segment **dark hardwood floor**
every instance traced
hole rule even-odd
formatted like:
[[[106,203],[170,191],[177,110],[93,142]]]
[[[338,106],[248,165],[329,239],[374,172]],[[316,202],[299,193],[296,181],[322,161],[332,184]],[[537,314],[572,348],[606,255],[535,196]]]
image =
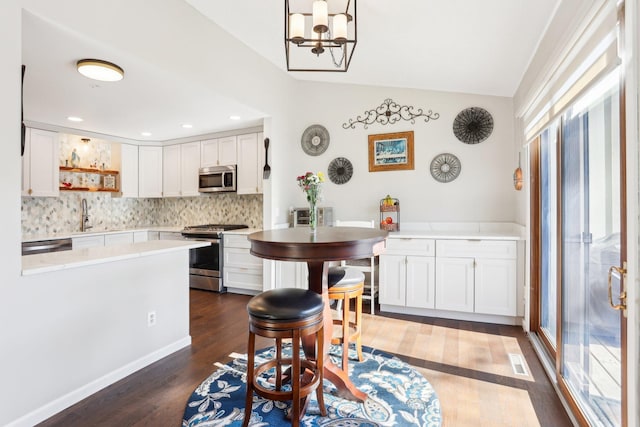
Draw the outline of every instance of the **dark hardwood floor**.
[[[571,424],[521,328],[406,316],[377,316],[364,318],[369,325],[363,332],[363,342],[377,348],[394,353],[423,371],[440,396],[443,410],[443,426],[499,425],[483,423],[484,416],[475,411],[493,412],[500,411],[514,412],[505,416],[503,425],[564,427]],[[246,304],[250,297],[230,294],[218,294],[205,291],[191,290],[190,295],[192,345],[161,360],[100,391],[45,421],[39,426],[180,426],[186,401],[195,388],[215,369],[214,362],[228,362],[230,352],[246,353],[247,327]],[[425,356],[423,351],[416,353],[415,348],[422,338],[436,340],[441,329],[451,338],[445,343],[444,357],[462,361],[463,355],[452,354],[462,350],[464,334],[471,332],[485,335],[490,347],[495,346],[496,340],[509,339],[519,346],[533,377],[526,381],[492,371],[493,366],[471,369],[455,363]],[[459,398],[475,388],[481,397],[477,403],[452,404],[450,400]],[[530,419],[525,420],[517,407],[508,407],[515,394],[523,402]],[[391,337],[402,337],[396,344],[385,344]],[[260,339],[257,344],[258,348],[269,344],[268,340]],[[520,421],[516,424],[509,424],[513,419]],[[482,397],[482,393],[497,394]],[[493,347],[485,351],[497,352]],[[477,385],[470,387],[469,382]]]

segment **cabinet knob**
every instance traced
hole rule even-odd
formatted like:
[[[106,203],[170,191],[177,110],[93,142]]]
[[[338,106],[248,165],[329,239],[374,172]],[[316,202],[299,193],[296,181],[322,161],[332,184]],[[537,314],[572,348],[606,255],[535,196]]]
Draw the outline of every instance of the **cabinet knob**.
[[[31,188],[30,189],[29,187],[28,194],[31,195],[33,191]]]

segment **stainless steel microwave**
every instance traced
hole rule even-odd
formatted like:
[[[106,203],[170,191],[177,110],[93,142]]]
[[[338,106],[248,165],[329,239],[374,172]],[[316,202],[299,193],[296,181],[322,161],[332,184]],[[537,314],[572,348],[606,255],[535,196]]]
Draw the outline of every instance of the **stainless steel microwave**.
[[[199,171],[199,192],[205,193],[214,192],[236,192],[236,165],[228,165],[226,166],[216,166],[200,168]]]
[[[309,226],[309,208],[308,207],[304,208],[293,208],[293,227]],[[333,226],[333,207],[318,207],[318,226]]]

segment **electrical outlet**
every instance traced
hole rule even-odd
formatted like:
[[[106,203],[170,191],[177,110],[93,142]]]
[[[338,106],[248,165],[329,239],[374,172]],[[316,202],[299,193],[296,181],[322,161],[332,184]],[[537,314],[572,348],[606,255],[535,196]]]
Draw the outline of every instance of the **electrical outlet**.
[[[156,322],[156,312],[154,311],[150,311],[147,315],[147,321],[148,327],[150,327],[155,326]]]

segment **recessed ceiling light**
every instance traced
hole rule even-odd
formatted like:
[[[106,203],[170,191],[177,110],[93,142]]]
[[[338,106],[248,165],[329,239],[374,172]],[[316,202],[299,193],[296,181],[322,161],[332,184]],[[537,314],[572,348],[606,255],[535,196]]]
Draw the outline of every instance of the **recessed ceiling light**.
[[[240,120],[241,117],[237,115],[231,115],[229,118],[232,120]]]
[[[106,61],[95,59],[82,59],[77,62],[77,69],[82,75],[95,80],[112,82],[122,80],[124,76],[124,72],[122,68],[115,64]]]
[[[141,132],[141,135],[147,137],[151,136],[153,134],[150,132],[144,131],[146,132]]]
[[[82,118],[74,116],[71,116],[67,117],[68,120],[74,122],[82,122],[83,120]]]
[[[191,124],[186,123],[181,125],[182,127],[183,128],[188,129],[193,128],[193,125]]]

